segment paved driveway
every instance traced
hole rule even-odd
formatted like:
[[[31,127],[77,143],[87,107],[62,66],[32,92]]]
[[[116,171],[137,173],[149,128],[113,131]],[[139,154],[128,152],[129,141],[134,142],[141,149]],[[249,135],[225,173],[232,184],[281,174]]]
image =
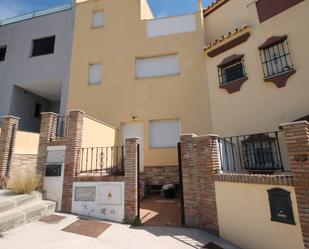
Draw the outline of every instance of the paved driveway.
[[[0,248],[19,249],[96,249],[184,249],[200,248],[203,245],[211,241],[219,245],[225,249],[239,249],[231,245],[224,241],[217,238],[217,237],[197,229],[163,227],[142,227],[135,229],[122,224],[112,223],[99,237],[94,238],[73,233],[62,231],[62,229],[77,221],[78,217],[71,215],[63,215],[67,217],[56,224],[45,223],[40,221],[30,223],[20,227],[4,233],[4,237],[0,239]]]

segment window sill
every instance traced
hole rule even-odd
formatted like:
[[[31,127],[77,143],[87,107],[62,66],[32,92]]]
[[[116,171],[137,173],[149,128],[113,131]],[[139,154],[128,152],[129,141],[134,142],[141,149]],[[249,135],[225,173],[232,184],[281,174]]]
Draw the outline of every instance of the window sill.
[[[244,82],[248,80],[248,77],[244,77],[233,81],[228,82],[219,86],[219,88],[224,89],[226,89],[228,92],[230,94],[240,91],[241,87]]]
[[[264,81],[267,82],[271,82],[275,84],[278,88],[282,88],[282,87],[286,86],[286,83],[289,78],[290,77],[297,71],[293,69],[279,74],[264,78]]]

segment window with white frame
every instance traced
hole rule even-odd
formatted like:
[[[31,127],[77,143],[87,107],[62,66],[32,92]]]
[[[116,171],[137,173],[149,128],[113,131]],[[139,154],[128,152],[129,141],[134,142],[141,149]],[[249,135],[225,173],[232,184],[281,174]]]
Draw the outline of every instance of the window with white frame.
[[[95,28],[103,27],[104,25],[105,19],[105,15],[103,11],[95,11],[94,13],[93,11],[92,23],[92,27]]]
[[[178,143],[180,139],[181,127],[180,120],[178,119],[170,119],[168,120],[154,120],[150,121],[150,147],[153,148],[172,148],[177,147],[177,143]]]
[[[179,63],[179,59],[177,54],[173,54],[175,55],[169,55],[153,57],[141,58],[137,58],[136,61],[136,78],[140,79],[145,78],[158,77],[167,76],[178,75],[180,72]]]
[[[89,85],[93,85],[100,84],[101,82],[101,77],[102,65],[100,64],[90,64],[89,67],[89,76],[88,83]]]

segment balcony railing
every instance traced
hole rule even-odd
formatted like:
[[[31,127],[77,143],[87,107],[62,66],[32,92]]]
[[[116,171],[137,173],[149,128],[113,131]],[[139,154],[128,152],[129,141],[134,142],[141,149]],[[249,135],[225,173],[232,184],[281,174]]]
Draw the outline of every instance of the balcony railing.
[[[82,148],[79,153],[80,159],[80,164],[76,166],[75,173],[76,171],[76,176],[124,176],[124,146],[113,146],[111,147],[102,147]]]
[[[221,165],[221,170],[224,172],[239,172],[262,173],[272,173],[275,171],[285,171],[282,160],[281,149],[278,132],[268,132],[264,133],[220,138],[219,141],[219,154]]]
[[[0,20],[0,26],[1,26],[5,25],[22,21],[50,14],[63,11],[68,10],[72,8],[72,4],[65,4],[67,5],[63,5],[47,9],[43,10],[41,10],[13,17],[2,20]]]

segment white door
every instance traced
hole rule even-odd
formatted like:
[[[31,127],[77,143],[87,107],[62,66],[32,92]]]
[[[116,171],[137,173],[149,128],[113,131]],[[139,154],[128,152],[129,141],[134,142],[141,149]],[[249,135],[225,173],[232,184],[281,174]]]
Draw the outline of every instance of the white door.
[[[144,124],[142,123],[127,123],[122,125],[122,142],[124,146],[125,144],[125,139],[128,138],[136,137],[140,139],[140,172],[143,172],[144,170]]]

